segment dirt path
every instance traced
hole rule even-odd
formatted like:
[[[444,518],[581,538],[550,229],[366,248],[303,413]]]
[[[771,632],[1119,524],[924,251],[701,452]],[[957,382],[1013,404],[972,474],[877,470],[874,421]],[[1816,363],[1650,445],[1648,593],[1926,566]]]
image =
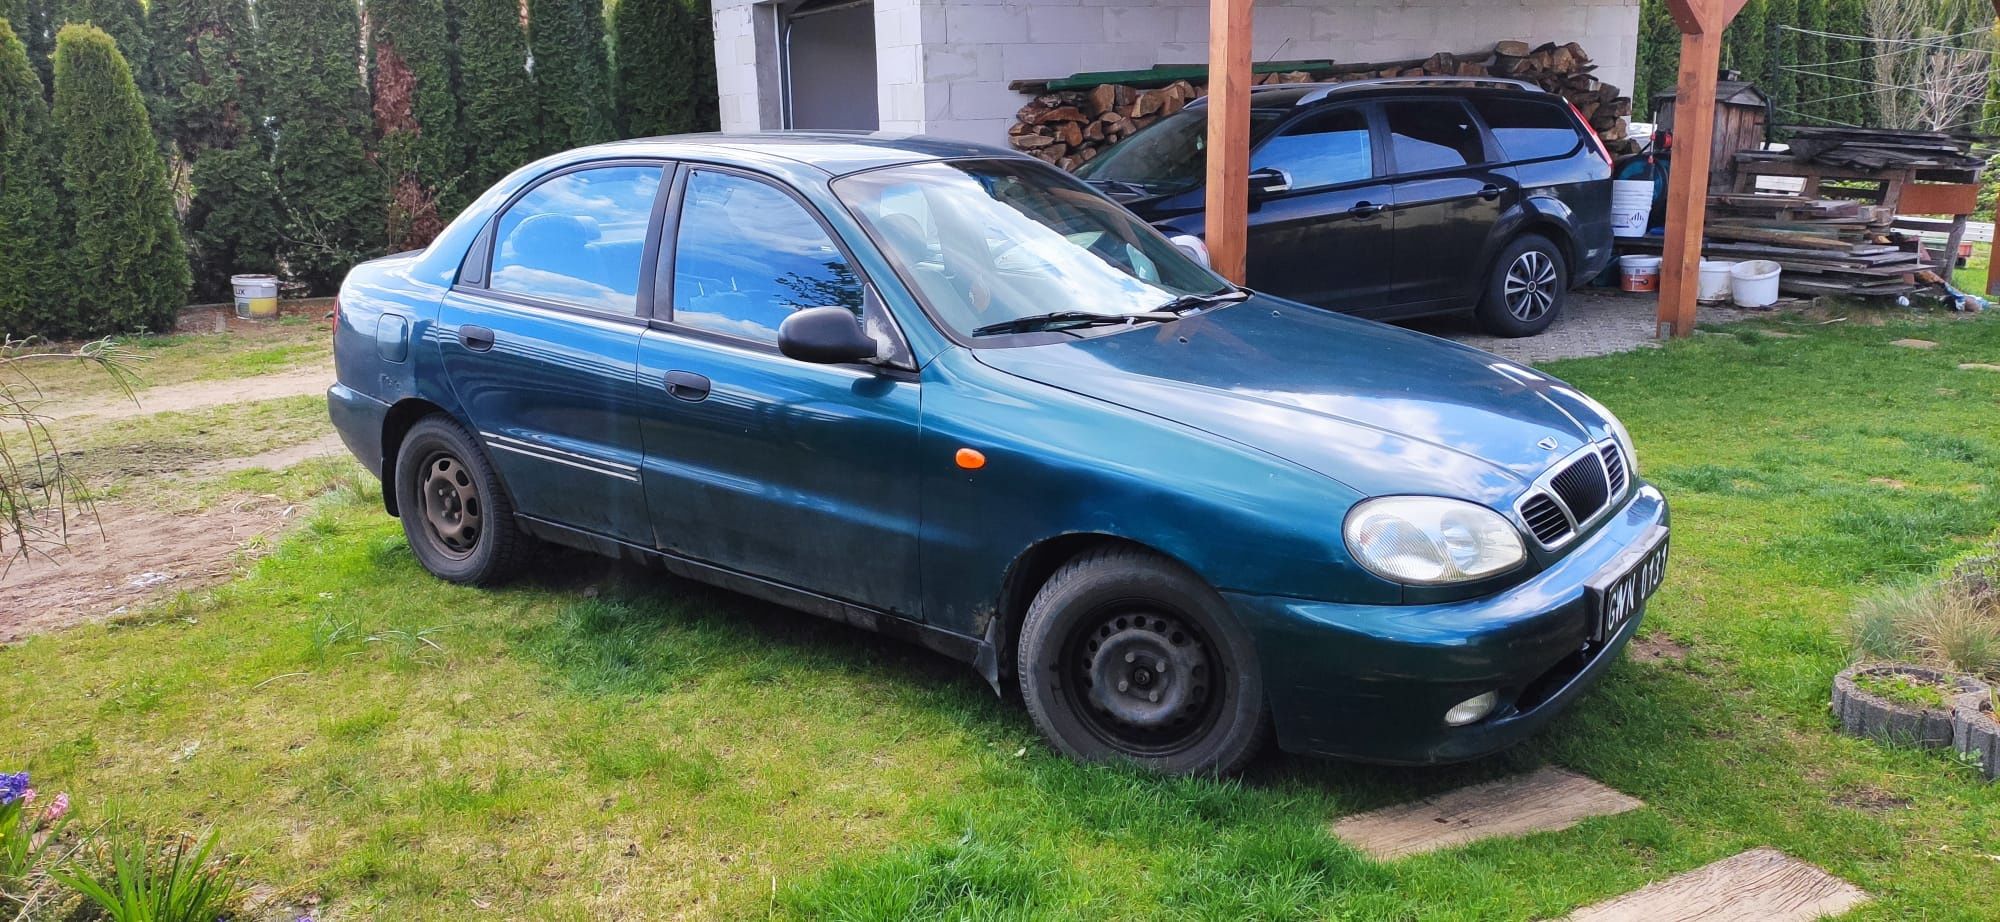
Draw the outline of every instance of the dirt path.
[[[41,415],[58,420],[89,416],[101,421],[112,421],[169,412],[178,412],[238,403],[323,393],[334,380],[333,366],[329,363],[267,375],[229,380],[199,381],[148,388],[137,392],[137,401],[122,395],[46,405],[37,409]]]

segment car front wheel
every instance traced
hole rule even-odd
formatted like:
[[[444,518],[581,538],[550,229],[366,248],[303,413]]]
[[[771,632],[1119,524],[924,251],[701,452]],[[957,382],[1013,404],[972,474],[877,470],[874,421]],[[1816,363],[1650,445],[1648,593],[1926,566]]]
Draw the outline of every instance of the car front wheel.
[[[1168,775],[1228,775],[1239,771],[1262,748],[1269,731],[1261,674],[1249,637],[1236,622],[1221,597],[1185,568],[1150,553],[1120,548],[1087,553],[1061,568],[1035,596],[1023,625],[1017,665],[1024,701],[1039,730],[1062,752],[1082,761],[1124,761]]]
[[[1547,238],[1529,233],[1517,239],[1502,251],[1496,261],[1481,302],[1475,311],[1481,324],[1492,335],[1512,338],[1539,334],[1555,321],[1565,303],[1569,285],[1567,263],[1558,247]]]
[[[512,503],[480,448],[463,428],[443,416],[431,416],[416,423],[404,437],[396,457],[395,486],[399,513],[410,548],[422,566],[432,574],[452,582],[475,585],[493,585],[515,574],[529,540],[514,524]]]

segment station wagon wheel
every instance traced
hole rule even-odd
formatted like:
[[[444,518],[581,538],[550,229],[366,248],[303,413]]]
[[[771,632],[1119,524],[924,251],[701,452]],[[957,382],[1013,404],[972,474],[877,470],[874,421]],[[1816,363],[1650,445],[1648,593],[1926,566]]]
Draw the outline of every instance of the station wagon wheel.
[[[448,417],[436,415],[419,420],[402,439],[391,475],[407,542],[421,566],[438,577],[455,582],[480,585],[496,584],[517,573],[531,542],[514,524],[512,502],[474,437]]]
[[[1475,315],[1487,332],[1497,336],[1516,337],[1533,335],[1547,328],[1558,316],[1566,300],[1569,284],[1569,272],[1563,252],[1553,241],[1537,234],[1524,234],[1510,243],[1497,254]]]
[[[1229,774],[1240,770],[1261,748],[1269,731],[1260,670],[1250,640],[1220,596],[1183,566],[1136,548],[1112,547],[1084,554],[1059,569],[1036,594],[1021,628],[1015,663],[1024,701],[1038,728],[1058,750],[1083,761],[1123,761],[1168,774]]]

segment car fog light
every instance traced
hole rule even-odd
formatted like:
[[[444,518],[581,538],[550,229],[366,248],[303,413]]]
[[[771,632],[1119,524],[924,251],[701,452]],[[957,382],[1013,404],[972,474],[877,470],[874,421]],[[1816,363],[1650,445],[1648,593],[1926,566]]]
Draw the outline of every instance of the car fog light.
[[[1447,711],[1444,718],[1447,725],[1455,727],[1468,725],[1482,720],[1492,712],[1497,702],[1497,692],[1489,691],[1459,703]]]

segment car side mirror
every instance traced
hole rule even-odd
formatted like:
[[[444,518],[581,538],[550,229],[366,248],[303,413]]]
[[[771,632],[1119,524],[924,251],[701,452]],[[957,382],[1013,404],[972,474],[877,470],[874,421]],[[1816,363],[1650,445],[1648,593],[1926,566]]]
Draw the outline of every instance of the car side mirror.
[[[1248,175],[1249,191],[1252,197],[1268,196],[1289,191],[1291,187],[1291,177],[1283,170],[1271,166],[1251,171]]]
[[[800,361],[822,364],[840,364],[871,361],[877,358],[877,343],[863,328],[860,321],[851,310],[836,305],[803,309],[792,313],[782,321],[778,331],[778,344],[781,354]]]

